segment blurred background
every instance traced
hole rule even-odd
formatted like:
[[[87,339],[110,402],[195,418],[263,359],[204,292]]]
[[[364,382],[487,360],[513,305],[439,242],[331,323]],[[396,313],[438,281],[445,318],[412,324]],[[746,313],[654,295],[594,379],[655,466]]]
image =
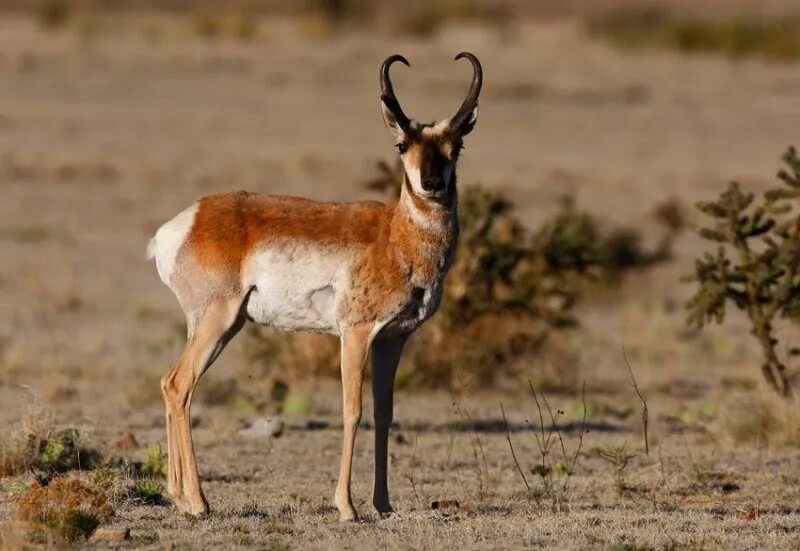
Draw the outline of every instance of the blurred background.
[[[734,179],[755,192],[773,185],[782,154],[800,129],[800,12],[795,0],[524,1],[247,1],[3,0],[0,7],[0,377],[10,395],[26,384],[66,416],[159,406],[158,380],[181,349],[185,325],[178,305],[144,257],[145,244],[158,226],[200,196],[235,189],[306,196],[322,200],[391,199],[397,176],[392,144],[379,115],[378,67],[388,54],[403,53],[412,65],[394,69],[395,88],[407,114],[424,121],[448,117],[460,106],[471,76],[469,65],[452,59],[461,50],[473,51],[484,63],[485,81],[479,120],[459,168],[465,235],[442,312],[412,343],[398,382],[401,389],[456,392],[513,391],[532,381],[537,388],[574,395],[585,383],[594,393],[614,392],[629,379],[620,354],[624,344],[645,388],[722,409],[731,390],[760,386],[758,342],[747,339],[747,319],[733,314],[724,325],[701,332],[685,324],[684,302],[695,289],[681,280],[701,252],[714,248],[694,234],[700,218],[693,203],[716,196]],[[253,412],[280,410],[284,388],[301,388],[305,401],[337,377],[336,342],[323,337],[280,336],[252,327],[231,345],[199,390],[199,402]]]
[[[0,548],[8,544],[5,520],[35,518],[37,498],[47,511],[49,490],[34,488],[16,505],[34,476],[97,468],[92,489],[121,513],[112,521],[106,507],[96,517],[145,545],[289,547],[289,537],[331,548],[472,548],[477,534],[497,545],[628,549],[797,547],[799,404],[782,390],[796,388],[797,320],[800,315],[800,233],[763,221],[774,215],[797,224],[797,212],[783,213],[759,194],[769,190],[792,205],[800,193],[800,162],[784,151],[800,142],[800,4],[795,0],[403,0],[207,0],[0,0]],[[462,239],[440,311],[410,341],[400,369],[391,455],[393,496],[404,516],[343,531],[329,523],[341,428],[337,341],[329,337],[275,334],[253,325],[239,334],[199,385],[192,410],[203,480],[218,517],[194,524],[164,506],[164,432],[159,380],[182,349],[186,328],[181,309],[144,254],[154,230],[201,196],[237,189],[331,200],[393,200],[399,177],[392,140],[380,116],[378,70],[386,56],[401,52],[412,64],[393,68],[394,87],[406,113],[424,122],[450,117],[462,102],[471,77],[470,64],[452,58],[465,49],[481,58],[485,75],[479,119],[458,167]],[[355,469],[357,506],[368,511],[371,439],[361,433]],[[753,243],[751,267],[727,278],[744,253],[729,229],[697,232],[727,220]],[[427,504],[444,498],[462,523],[438,523]],[[732,191],[711,205],[733,179],[757,197],[743,218],[747,198]],[[764,293],[747,300],[743,283],[760,279]],[[777,361],[787,368],[782,384],[769,383]],[[370,430],[371,400],[366,399],[363,428]],[[749,318],[734,305],[752,306]]]

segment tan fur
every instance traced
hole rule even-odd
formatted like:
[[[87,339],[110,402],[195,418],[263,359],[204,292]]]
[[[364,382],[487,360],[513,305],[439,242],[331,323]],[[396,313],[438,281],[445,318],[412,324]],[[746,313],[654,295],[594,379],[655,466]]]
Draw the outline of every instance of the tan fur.
[[[325,246],[352,250],[357,259],[352,276],[353,288],[344,301],[343,309],[339,314],[345,325],[373,324],[392,315],[392,310],[401,307],[402,298],[408,295],[410,286],[422,287],[427,282],[443,276],[442,259],[450,257],[457,237],[457,225],[450,206],[430,204],[408,191],[411,203],[431,221],[431,227],[421,229],[399,202],[394,208],[378,202],[337,203],[321,203],[293,197],[270,196],[238,191],[199,199],[197,214],[185,247],[179,258],[181,265],[195,264],[211,278],[226,283],[229,287],[225,292],[229,297],[242,295],[241,280],[243,267],[249,255],[260,247],[278,244],[286,240],[302,240]]]

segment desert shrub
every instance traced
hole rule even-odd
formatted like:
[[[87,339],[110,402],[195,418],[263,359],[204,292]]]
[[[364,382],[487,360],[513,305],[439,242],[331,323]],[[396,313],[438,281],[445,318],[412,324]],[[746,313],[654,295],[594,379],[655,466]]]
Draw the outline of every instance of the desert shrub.
[[[195,14],[191,17],[190,26],[194,33],[201,38],[208,40],[212,40],[221,37],[223,30],[223,23],[222,18],[217,15],[203,11]]]
[[[71,12],[71,7],[68,0],[42,0],[39,4],[36,16],[39,22],[44,28],[51,29],[55,29],[64,25],[69,19]]]
[[[510,12],[502,6],[473,0],[437,0],[413,5],[405,5],[395,12],[391,12],[393,28],[403,33],[419,37],[428,37],[434,35],[446,24],[450,22],[476,22],[493,25],[502,28],[507,24],[510,18]]]
[[[55,477],[46,486],[36,481],[18,501],[16,513],[17,519],[26,523],[32,535],[56,541],[61,543],[74,541],[80,538],[88,538],[102,522],[109,520],[114,513],[103,487],[91,485],[74,478]]]
[[[311,4],[312,9],[328,21],[334,24],[338,24],[353,20],[360,20],[369,16],[371,12],[371,7],[369,1],[359,0],[314,0]]]
[[[256,38],[258,31],[258,20],[254,14],[240,12],[231,16],[229,23],[229,31],[231,36],[242,41],[248,41]]]
[[[212,40],[224,38],[230,38],[245,41],[253,40],[258,33],[258,20],[255,14],[244,12],[229,12],[219,13],[206,10],[197,12],[190,17],[190,28],[195,35],[206,40]]]
[[[726,20],[689,18],[671,15],[666,10],[652,7],[619,10],[604,14],[589,21],[589,32],[606,39],[617,45],[630,48],[659,46],[672,48],[686,52],[717,52],[736,57],[755,55],[773,59],[792,60],[800,59],[800,18],[739,18]]]
[[[573,310],[586,291],[616,281],[624,270],[668,259],[672,236],[664,239],[655,252],[642,249],[636,232],[629,229],[608,229],[592,215],[577,208],[571,198],[564,198],[557,213],[534,231],[529,231],[513,213],[513,204],[505,195],[474,185],[459,189],[460,237],[455,261],[446,280],[439,312],[417,331],[406,347],[397,386],[425,385],[455,388],[468,379],[485,385],[504,375],[524,372],[535,357],[541,366],[553,364],[562,372],[547,376],[548,387],[575,390],[579,379],[570,369],[567,339],[558,337],[567,328],[578,325]],[[328,336],[275,333],[257,326],[248,330],[246,349],[253,362],[265,366],[267,376],[279,365],[282,372],[298,376],[339,375],[338,342]],[[399,195],[402,167],[380,162],[377,176],[364,183],[367,188],[385,193],[394,201]],[[658,216],[672,219],[671,225],[681,226],[674,204],[669,213]],[[665,222],[669,237],[678,232]]]
[[[794,148],[789,148],[782,158],[787,167],[777,174],[783,185],[767,191],[760,196],[742,191],[735,181],[716,200],[698,203],[696,208],[713,220],[713,224],[700,230],[701,237],[719,244],[715,252],[696,260],[694,274],[689,278],[697,283],[696,291],[687,304],[688,313],[687,323],[700,329],[709,322],[723,323],[728,302],[747,313],[755,337],[760,345],[764,361],[761,367],[765,379],[771,388],[783,396],[792,395],[791,379],[784,360],[780,358],[775,323],[781,319],[800,321],[800,213],[793,209],[800,195],[800,161]],[[790,348],[789,355],[795,355],[800,351]]]
[[[487,23],[502,27],[506,25],[510,19],[511,13],[506,7],[473,0],[432,0],[420,3],[385,3],[378,5],[367,0],[314,0],[307,5],[310,9],[306,16],[312,16],[314,21],[327,26],[331,30],[347,25],[368,23],[384,27],[388,30],[418,37],[428,37],[437,33],[443,25],[451,21]]]

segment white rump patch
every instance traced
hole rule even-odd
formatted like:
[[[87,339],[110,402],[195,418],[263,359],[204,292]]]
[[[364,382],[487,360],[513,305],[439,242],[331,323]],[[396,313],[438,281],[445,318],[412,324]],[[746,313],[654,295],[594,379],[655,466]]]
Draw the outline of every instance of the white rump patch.
[[[175,267],[176,256],[180,248],[185,242],[193,225],[198,205],[194,204],[184,210],[168,222],[162,225],[151,240],[147,249],[148,257],[155,259],[159,275],[162,281],[168,286]]]

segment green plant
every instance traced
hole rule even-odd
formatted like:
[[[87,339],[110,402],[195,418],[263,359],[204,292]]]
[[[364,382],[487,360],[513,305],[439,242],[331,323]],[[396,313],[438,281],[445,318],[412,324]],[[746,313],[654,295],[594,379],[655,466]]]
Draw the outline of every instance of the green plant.
[[[141,480],[135,482],[132,488],[132,497],[146,504],[153,505],[160,505],[165,502],[163,494],[164,490],[163,485],[159,482],[151,480]]]
[[[595,455],[607,463],[611,466],[616,488],[620,493],[625,491],[628,487],[626,480],[626,472],[631,463],[641,453],[637,450],[632,450],[627,447],[627,443],[615,446],[600,447],[595,449]]]
[[[783,185],[767,191],[756,200],[755,194],[743,192],[735,181],[716,200],[698,203],[697,208],[713,220],[713,226],[700,229],[700,235],[705,239],[719,243],[716,254],[707,253],[695,262],[693,280],[697,282],[697,290],[687,303],[688,314],[687,323],[700,329],[710,321],[722,324],[728,301],[747,314],[755,337],[759,342],[763,356],[762,372],[769,386],[783,396],[791,396],[792,390],[787,367],[777,353],[778,342],[774,325],[778,319],[800,320],[800,213],[793,210],[800,195],[800,161],[794,148],[790,147],[782,158],[787,167],[777,174]],[[789,355],[797,355],[800,351],[792,348]]]
[[[168,464],[166,455],[164,454],[160,443],[151,443],[147,448],[144,460],[141,466],[141,473],[148,476],[156,478],[163,478],[167,476]]]

